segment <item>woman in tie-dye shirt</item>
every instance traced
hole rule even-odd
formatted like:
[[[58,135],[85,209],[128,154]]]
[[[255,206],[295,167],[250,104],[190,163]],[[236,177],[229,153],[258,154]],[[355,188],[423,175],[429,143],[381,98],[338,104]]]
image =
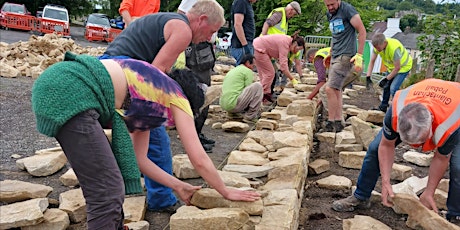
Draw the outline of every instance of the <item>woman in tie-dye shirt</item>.
[[[107,229],[123,229],[123,213],[122,208],[125,193],[129,194],[142,192],[140,185],[140,172],[160,183],[173,189],[186,204],[190,204],[190,200],[193,194],[201,186],[193,186],[178,179],[163,171],[147,158],[150,129],[174,121],[181,141],[187,154],[198,173],[215,189],[228,200],[251,201],[258,200],[261,194],[251,191],[241,191],[225,186],[213,163],[204,151],[194,127],[194,114],[198,114],[204,100],[203,91],[193,73],[188,70],[173,71],[169,77],[147,62],[131,59],[113,59],[99,60],[91,56],[66,53],[64,61],[53,65],[43,72],[35,82],[32,91],[32,104],[37,123],[37,129],[42,133],[57,139],[76,174],[86,200],[88,229],[103,227]],[[103,131],[102,125],[112,124],[112,139],[110,144]]]

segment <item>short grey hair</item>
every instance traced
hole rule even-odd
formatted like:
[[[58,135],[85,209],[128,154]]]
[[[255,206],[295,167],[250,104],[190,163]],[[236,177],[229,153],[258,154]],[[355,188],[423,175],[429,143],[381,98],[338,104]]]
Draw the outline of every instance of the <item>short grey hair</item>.
[[[401,111],[398,117],[398,130],[400,137],[402,141],[407,143],[412,144],[424,143],[428,134],[431,130],[432,122],[432,116],[430,112],[427,107],[420,103],[414,102],[406,105]]]
[[[217,1],[213,0],[198,0],[192,7],[188,12],[189,13],[198,16],[203,15],[207,15],[208,17],[208,23],[211,24],[220,24],[221,26],[225,23],[224,10],[223,8]]]
[[[314,56],[318,50],[318,48],[309,48],[306,52],[306,58],[308,59]]]
[[[372,45],[374,46],[378,45],[382,45],[386,40],[386,38],[384,34],[382,33],[377,33],[373,35],[372,40]]]

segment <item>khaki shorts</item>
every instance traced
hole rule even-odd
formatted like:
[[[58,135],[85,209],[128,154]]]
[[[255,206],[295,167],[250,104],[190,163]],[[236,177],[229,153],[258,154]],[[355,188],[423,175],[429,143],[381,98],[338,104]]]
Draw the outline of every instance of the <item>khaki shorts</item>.
[[[351,57],[343,55],[341,55],[331,60],[331,66],[329,70],[328,85],[330,87],[338,90],[349,84],[345,84],[346,80],[351,82],[349,78],[353,78],[353,65],[350,61]]]

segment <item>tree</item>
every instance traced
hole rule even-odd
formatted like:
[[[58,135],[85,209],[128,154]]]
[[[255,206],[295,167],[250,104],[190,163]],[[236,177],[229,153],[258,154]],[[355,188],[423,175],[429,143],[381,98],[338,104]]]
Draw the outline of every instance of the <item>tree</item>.
[[[435,60],[435,73],[434,77],[446,80],[454,81],[457,67],[460,63],[460,19],[438,14],[433,16],[428,16],[424,23],[424,31],[425,33],[417,38],[417,45],[422,52],[421,57],[423,58],[422,63],[426,66],[430,60]]]
[[[420,32],[421,28],[420,28],[417,16],[414,14],[407,14],[409,15],[404,15],[400,20],[400,29],[404,32],[407,27],[411,29],[412,32]]]

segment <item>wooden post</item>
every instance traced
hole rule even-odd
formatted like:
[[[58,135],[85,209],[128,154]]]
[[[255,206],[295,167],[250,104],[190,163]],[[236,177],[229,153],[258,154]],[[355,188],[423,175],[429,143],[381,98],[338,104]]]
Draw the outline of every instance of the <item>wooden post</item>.
[[[456,77],[455,80],[456,82],[460,82],[460,63],[457,67]]]
[[[435,59],[434,61],[433,59],[429,61],[427,68],[426,75],[426,79],[429,78],[433,78],[434,73]]]
[[[410,73],[410,74],[412,77],[415,73],[416,75],[418,58],[413,58],[412,67]]]

